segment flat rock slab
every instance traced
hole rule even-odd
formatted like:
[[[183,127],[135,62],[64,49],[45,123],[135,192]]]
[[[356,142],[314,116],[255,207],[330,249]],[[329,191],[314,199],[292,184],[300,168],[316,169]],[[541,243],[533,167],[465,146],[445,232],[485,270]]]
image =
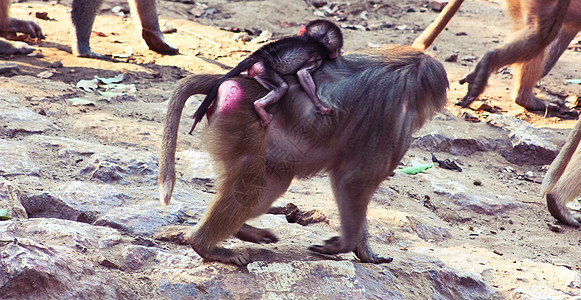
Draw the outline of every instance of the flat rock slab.
[[[40,171],[28,154],[28,148],[17,142],[0,139],[0,160],[0,175],[4,176],[25,175],[29,175],[38,176]]]

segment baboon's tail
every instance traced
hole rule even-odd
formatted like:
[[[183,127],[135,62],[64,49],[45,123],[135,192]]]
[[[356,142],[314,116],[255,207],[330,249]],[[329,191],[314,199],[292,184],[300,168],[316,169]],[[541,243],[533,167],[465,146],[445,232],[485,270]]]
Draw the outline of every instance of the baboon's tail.
[[[429,47],[445,27],[450,20],[455,14],[463,2],[463,0],[451,0],[445,7],[435,20],[416,38],[412,46],[419,49],[423,51]]]
[[[170,201],[176,179],[175,168],[175,156],[178,131],[180,120],[185,103],[190,96],[197,94],[206,94],[212,86],[222,75],[205,75],[196,75],[185,78],[179,82],[170,99],[167,112],[162,140],[162,149],[159,163],[158,184],[160,195],[160,203],[166,208]]]
[[[541,194],[544,196],[550,192],[551,192],[555,185],[558,181],[564,172],[566,168],[577,148],[581,140],[581,117],[571,131],[567,139],[567,141],[561,150],[558,155],[552,163],[543,180],[541,187]]]

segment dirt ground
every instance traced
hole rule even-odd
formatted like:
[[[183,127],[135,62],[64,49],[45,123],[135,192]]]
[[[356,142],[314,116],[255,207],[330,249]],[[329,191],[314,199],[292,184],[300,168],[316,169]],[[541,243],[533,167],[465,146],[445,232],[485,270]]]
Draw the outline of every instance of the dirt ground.
[[[23,1],[13,4],[13,16],[25,19],[33,18],[35,12],[48,12],[49,20],[38,20],[47,39],[35,45],[38,49],[33,56],[0,57],[0,59],[18,64],[18,70],[8,74],[0,74],[0,87],[15,90],[26,99],[28,107],[39,113],[50,116],[60,130],[48,133],[53,135],[143,148],[158,154],[165,104],[178,79],[194,73],[223,73],[261,45],[251,41],[245,43],[234,40],[238,34],[224,29],[238,28],[249,33],[249,38],[256,38],[260,32],[270,31],[273,39],[295,33],[299,25],[320,16],[326,16],[343,26],[346,52],[393,43],[407,45],[438,15],[427,7],[427,1],[353,1],[341,0],[327,3],[330,9],[314,7],[323,2],[297,1],[184,1],[157,1],[162,30],[177,30],[165,35],[167,42],[180,49],[180,56],[163,56],[149,50],[135,32],[132,19],[113,14],[110,9],[116,6],[129,7],[125,1],[106,1],[95,23],[91,43],[93,51],[118,57],[116,62],[78,58],[71,55],[70,40],[70,0],[64,0],[57,4],[50,2]],[[484,184],[474,190],[495,191],[504,196],[519,199],[524,206],[507,214],[483,215],[468,211],[457,212],[447,208],[433,191],[433,185],[419,177],[407,177],[385,182],[371,206],[371,212],[378,211],[385,193],[394,193],[417,202],[429,195],[436,214],[457,230],[451,238],[441,242],[440,247],[461,247],[465,245],[479,249],[497,250],[515,260],[528,260],[551,263],[557,261],[577,270],[581,267],[581,254],[577,250],[581,243],[581,231],[565,227],[560,234],[549,230],[547,224],[554,224],[539,193],[540,182],[547,167],[511,164],[495,152],[483,152],[464,157],[456,157],[443,153],[444,158],[455,159],[463,164],[463,173],[439,170],[443,177],[472,186],[473,180],[479,180]],[[475,116],[486,117],[486,113],[463,110],[454,105],[466,92],[466,87],[457,83],[486,51],[502,42],[509,32],[510,24],[501,0],[472,0],[464,3],[460,11],[428,51],[444,63],[450,82],[447,109],[459,116],[466,112]],[[521,119],[539,127],[571,128],[576,118],[575,114],[532,112],[525,111],[510,100],[512,77],[510,69],[506,68],[492,75],[484,95],[501,113]],[[572,50],[566,51],[550,74],[540,81],[536,93],[540,98],[563,101],[570,96],[581,97],[581,85],[566,83],[567,79],[581,79],[581,52]],[[126,74],[123,83],[136,85],[135,101],[107,106],[96,94],[87,94],[74,86],[80,79],[91,79],[95,76],[112,77],[120,73]],[[332,204],[332,195],[326,178],[317,177],[297,184],[309,187],[313,192],[309,195],[290,194],[289,199],[304,197],[309,209],[321,208],[327,212]],[[189,128],[180,128],[179,151],[190,149],[202,150],[199,128],[192,137],[185,134]],[[5,80],[14,75],[30,75],[35,77],[48,70],[53,75],[30,82]],[[72,106],[65,103],[65,98],[80,97],[98,102],[96,106]],[[413,148],[403,160],[407,162],[429,158],[429,153]],[[74,176],[66,165],[52,171],[53,178],[70,179]],[[57,95],[47,92],[55,81],[70,84],[70,88]],[[454,130],[466,130],[472,123],[461,120],[446,126],[460,126]],[[191,115],[201,99],[197,97],[186,108],[184,115]],[[394,201],[388,204],[394,207],[407,206],[405,201]],[[337,224],[338,220],[336,210],[327,214]],[[525,172],[533,172],[532,180],[522,180]],[[455,54],[459,57],[456,63],[444,61]],[[35,160],[42,160],[42,153],[36,153]],[[564,142],[563,131],[556,131]],[[325,198],[323,203],[314,202],[318,198]],[[574,40],[581,44],[581,34]],[[472,232],[481,232],[476,239]]]

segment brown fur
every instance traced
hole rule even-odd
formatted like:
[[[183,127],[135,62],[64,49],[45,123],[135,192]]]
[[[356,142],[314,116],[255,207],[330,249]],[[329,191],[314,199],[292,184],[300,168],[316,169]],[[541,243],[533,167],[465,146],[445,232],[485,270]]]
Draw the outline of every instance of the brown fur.
[[[549,72],[572,40],[581,29],[581,0],[508,0],[507,4],[514,26],[514,32],[506,43],[488,52],[478,63],[474,71],[460,82],[469,82],[469,90],[462,104],[467,105],[481,94],[491,73],[502,66],[513,63],[515,71],[513,97],[516,103],[528,109],[547,109],[547,104],[533,96],[533,88],[538,80]],[[581,120],[571,132],[566,144],[552,164],[543,181],[542,193],[546,198],[549,211],[553,217],[566,224],[577,227],[581,226],[581,216],[570,212],[566,205],[581,193],[581,151],[578,147],[581,136]],[[414,41],[414,45],[421,49],[426,49],[454,14],[442,12],[439,18]],[[459,6],[464,0],[452,0],[448,6]]]
[[[334,108],[329,116],[321,117],[305,92],[292,77],[287,77],[291,87],[283,99],[268,108],[275,116],[269,127],[261,127],[253,105],[253,100],[267,92],[254,80],[237,79],[243,86],[244,96],[242,109],[227,113],[214,113],[206,131],[209,150],[217,161],[219,182],[214,202],[196,228],[189,236],[189,243],[204,259],[244,265],[250,261],[246,255],[216,246],[218,242],[232,235],[257,243],[274,242],[277,238],[267,231],[254,228],[243,223],[248,219],[264,214],[275,200],[286,191],[293,177],[308,177],[322,171],[328,172],[339,209],[341,221],[341,236],[330,239],[323,245],[312,246],[310,250],[325,254],[335,254],[353,251],[361,261],[376,263],[388,262],[392,259],[374,255],[367,241],[366,218],[367,205],[379,184],[393,172],[407,150],[412,140],[411,134],[446,104],[447,77],[443,66],[428,55],[411,47],[391,46],[384,49],[343,56],[325,65],[314,74],[321,98]],[[177,127],[185,99],[194,93],[202,93],[208,89],[208,76],[192,76],[181,83],[170,101],[160,164],[159,182],[162,202],[168,203],[175,180],[174,158]]]
[[[5,28],[9,18],[9,12],[10,4],[11,4],[10,0],[0,0],[0,31],[3,31],[4,27]]]
[[[1,37],[13,38],[16,33],[24,33],[29,35],[30,37],[35,38],[43,39],[44,37],[38,24],[32,21],[21,20],[9,17],[9,12],[11,1],[9,0],[0,0],[0,37],[0,54],[26,54],[31,53],[35,49],[22,42],[16,42],[7,40]]]
[[[516,103],[530,110],[545,110],[548,106],[545,102],[534,97],[532,90],[538,80],[549,72],[581,27],[581,0],[507,0],[507,5],[513,25],[513,32],[505,43],[494,49],[487,52],[478,63],[473,71],[460,81],[460,83],[468,83],[468,91],[461,104],[466,107],[479,96],[484,90],[491,74],[503,66],[514,64],[515,73],[513,93],[513,98]],[[413,43],[420,48],[427,48],[453,15],[443,10],[440,17]],[[454,0],[448,4],[457,7],[464,1]]]
[[[181,80],[174,91],[170,101],[167,113],[166,121],[162,138],[162,151],[159,164],[159,169],[158,182],[161,194],[160,199],[161,204],[165,207],[170,203],[172,193],[176,178],[175,173],[175,152],[177,140],[180,117],[184,106],[190,95],[207,93],[214,82],[215,75],[199,75],[195,77],[188,77]]]
[[[581,140],[581,118],[571,131],[566,143],[555,160],[554,160],[546,174],[542,184],[541,192],[546,198],[549,211],[553,217],[568,225],[577,227],[581,226],[581,215],[577,214],[572,214],[565,205],[573,200],[581,194],[581,148],[579,144]]]

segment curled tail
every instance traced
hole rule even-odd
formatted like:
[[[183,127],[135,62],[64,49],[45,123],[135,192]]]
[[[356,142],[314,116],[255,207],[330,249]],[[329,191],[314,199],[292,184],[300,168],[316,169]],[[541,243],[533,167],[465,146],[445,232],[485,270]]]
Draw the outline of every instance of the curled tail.
[[[178,85],[169,101],[167,113],[162,139],[162,149],[159,163],[158,184],[160,195],[160,201],[165,210],[170,201],[176,179],[175,170],[175,156],[179,123],[185,103],[190,96],[197,94],[206,94],[221,75],[197,75],[182,79]]]
[[[193,116],[194,120],[194,123],[188,134],[191,134],[196,126],[202,119],[204,115],[206,115],[208,109],[217,97],[219,86],[228,79],[238,75],[244,71],[250,68],[256,61],[252,56],[245,59],[241,62],[234,68],[222,77],[211,87],[206,96],[196,111]]]
[[[571,159],[577,148],[581,140],[581,117],[571,131],[567,139],[567,141],[561,150],[558,155],[552,163],[543,180],[541,187],[541,193],[543,196],[551,192],[555,185],[558,181],[564,172]]]

